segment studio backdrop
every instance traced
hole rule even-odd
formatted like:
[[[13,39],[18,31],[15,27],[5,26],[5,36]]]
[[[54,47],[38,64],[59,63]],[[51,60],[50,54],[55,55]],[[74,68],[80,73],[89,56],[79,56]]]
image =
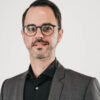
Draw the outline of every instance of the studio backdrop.
[[[50,0],[56,3],[60,9],[62,14],[62,24],[64,32],[63,37],[61,41],[58,45],[56,51],[56,56],[57,58],[66,68],[74,70],[87,75],[89,76],[96,77],[99,81],[100,83],[100,0]],[[22,15],[23,13],[26,9],[34,0],[0,0],[0,88],[2,84],[2,83],[5,79],[9,78],[25,71],[28,69],[30,63],[29,59],[29,55],[27,50],[25,46],[21,35],[22,23]]]

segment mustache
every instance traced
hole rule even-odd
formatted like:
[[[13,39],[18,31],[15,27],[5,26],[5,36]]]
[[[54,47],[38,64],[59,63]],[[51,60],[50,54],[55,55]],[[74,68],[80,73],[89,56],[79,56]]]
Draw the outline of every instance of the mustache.
[[[36,41],[32,42],[32,46],[34,46],[36,43],[41,42],[45,44],[45,45],[49,45],[49,42],[47,41],[41,40],[43,39],[37,39],[39,40],[34,40]]]

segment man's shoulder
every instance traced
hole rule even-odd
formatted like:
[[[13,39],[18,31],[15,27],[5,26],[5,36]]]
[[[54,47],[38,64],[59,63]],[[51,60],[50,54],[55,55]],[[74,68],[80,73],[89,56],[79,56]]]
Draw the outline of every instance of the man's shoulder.
[[[64,76],[64,80],[65,82],[68,81],[76,83],[76,84],[78,83],[82,84],[80,83],[85,84],[86,83],[87,84],[92,80],[96,79],[95,78],[95,77],[90,76],[79,72],[71,69],[67,68],[60,63],[58,61],[58,65],[59,67],[58,68],[57,75],[55,76],[59,77],[57,76],[62,75]],[[59,74],[59,73],[60,73],[61,74]]]
[[[70,77],[78,79],[87,80],[95,78],[93,77],[88,75],[75,70],[71,69],[67,68],[69,69],[65,68],[64,69],[65,73],[65,77],[67,74],[67,77]]]
[[[1,92],[4,91],[5,93],[10,90],[12,91],[17,89],[15,88],[17,88],[19,84],[23,84],[27,74],[27,70],[26,72],[21,73],[17,75],[7,79],[3,82],[1,88]]]
[[[94,79],[96,78],[82,73],[74,70],[72,69],[67,68],[60,63],[58,61],[58,72],[57,70],[58,75],[56,76],[61,75],[63,74],[64,76],[65,81],[69,79],[71,80],[69,81],[73,81],[81,83],[82,82],[88,82],[92,80],[93,79]],[[59,73],[60,73],[60,74],[59,75]]]
[[[73,78],[85,80],[93,79],[94,77],[87,75],[82,73],[69,68],[67,68],[60,63],[58,61],[58,67],[59,65],[58,70],[59,71],[63,74],[64,73],[65,74],[65,78],[69,78],[67,77]],[[59,73],[59,72],[58,71],[58,73]]]
[[[67,77],[73,78],[85,80],[93,79],[95,77],[92,77],[88,75],[81,73],[72,69],[70,69],[65,66],[63,66],[57,59],[58,65],[58,75],[60,70],[60,73],[64,74],[63,73],[65,74],[65,78],[69,78]]]
[[[68,82],[68,80],[71,84],[78,85],[82,86],[87,85],[92,82],[93,82],[98,80],[94,77],[84,74],[74,70],[70,69],[64,68],[65,78],[65,82]]]
[[[12,84],[18,84],[16,83],[20,82],[21,78],[22,79],[24,80],[27,74],[27,70],[26,72],[21,73],[17,75],[7,79],[2,83],[5,84],[12,85],[10,84],[14,85]]]
[[[85,79],[89,79],[94,78],[94,77],[87,75],[77,71],[70,69],[64,68],[65,70],[65,74],[72,76],[70,77],[75,77]]]

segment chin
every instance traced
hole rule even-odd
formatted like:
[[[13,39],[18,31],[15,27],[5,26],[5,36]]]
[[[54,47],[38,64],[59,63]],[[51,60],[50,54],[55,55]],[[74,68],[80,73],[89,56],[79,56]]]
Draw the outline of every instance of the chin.
[[[32,56],[37,59],[44,59],[50,57],[50,54],[52,53],[46,53],[48,52],[44,53],[43,52],[36,54],[37,53],[34,54],[33,52]]]
[[[48,58],[51,56],[52,52],[52,50],[50,49],[44,49],[46,50],[39,48],[37,49],[39,50],[32,50],[31,52],[31,56],[32,54],[33,58],[39,59],[43,59]]]

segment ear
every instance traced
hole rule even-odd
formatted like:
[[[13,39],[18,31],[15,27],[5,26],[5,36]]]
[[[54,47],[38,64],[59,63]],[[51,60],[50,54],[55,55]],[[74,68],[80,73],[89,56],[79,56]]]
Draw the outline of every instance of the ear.
[[[25,38],[24,33],[24,32],[25,31],[21,30],[21,34],[24,41],[24,36]]]
[[[60,29],[58,35],[58,42],[60,42],[62,38],[63,34],[63,29]]]

